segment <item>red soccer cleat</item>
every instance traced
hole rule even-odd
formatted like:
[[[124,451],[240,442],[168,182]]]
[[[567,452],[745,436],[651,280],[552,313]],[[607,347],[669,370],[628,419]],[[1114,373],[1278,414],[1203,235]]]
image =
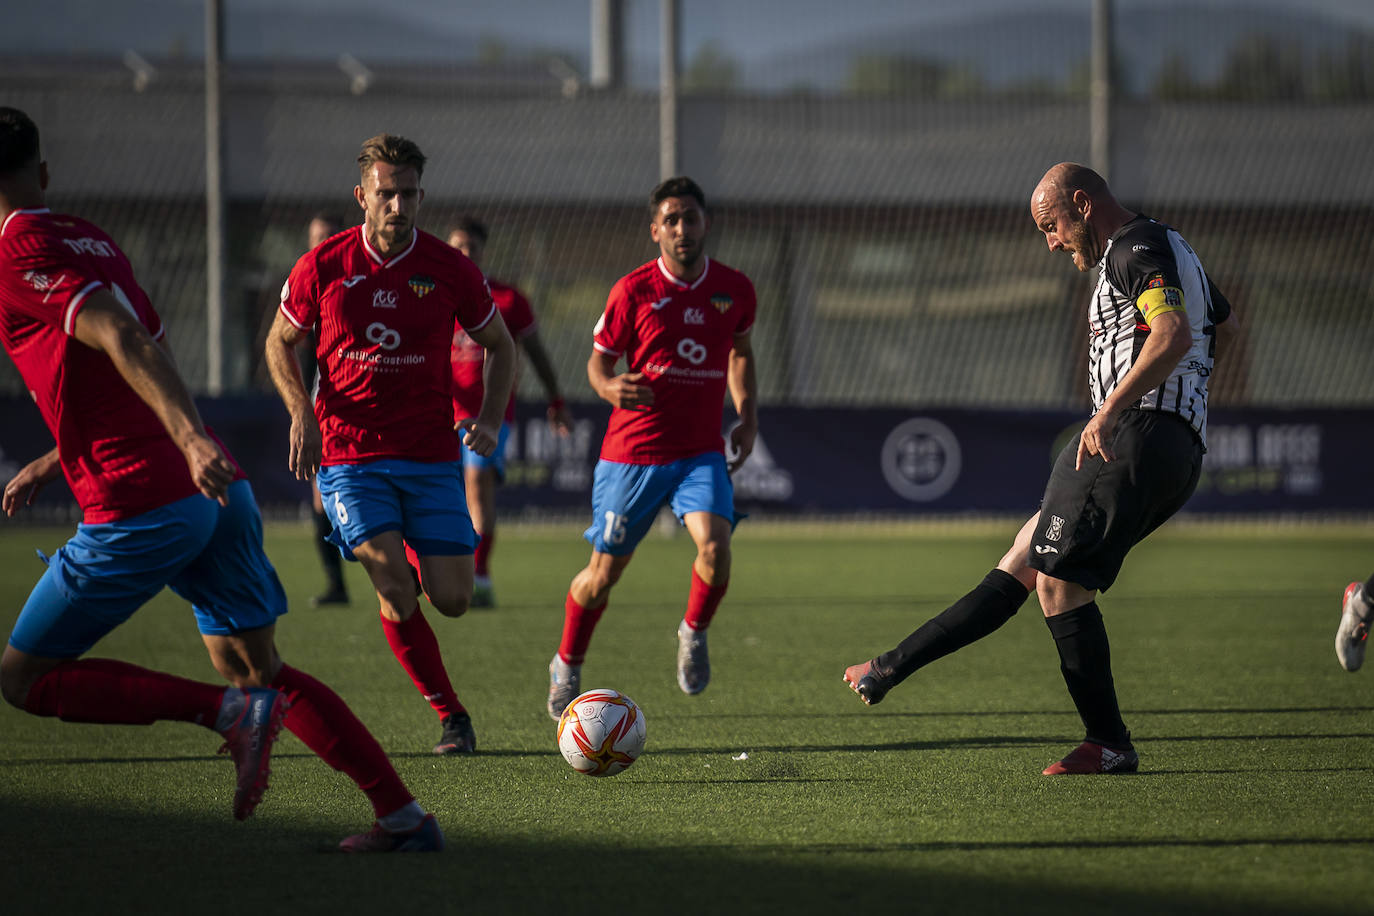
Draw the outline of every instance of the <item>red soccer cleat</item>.
[[[441,852],[445,846],[445,838],[432,812],[426,815],[417,827],[408,831],[389,831],[376,823],[368,833],[351,836],[343,840],[339,846],[340,851],[352,853],[401,852]]]
[[[843,679],[860,697],[866,705],[876,705],[884,698],[893,685],[880,675],[874,660],[850,666],[844,672]]]
[[[289,703],[284,694],[271,688],[249,688],[244,690],[244,707],[239,719],[221,733],[226,738],[218,753],[229,753],[236,767],[237,779],[233,805],[233,814],[236,819],[243,820],[251,815],[267,790],[271,749],[282,727]]]
[[[1043,775],[1111,774],[1136,772],[1139,765],[1138,754],[1132,749],[1118,751],[1090,741],[1085,741],[1072,751],[1069,755],[1042,770]]]

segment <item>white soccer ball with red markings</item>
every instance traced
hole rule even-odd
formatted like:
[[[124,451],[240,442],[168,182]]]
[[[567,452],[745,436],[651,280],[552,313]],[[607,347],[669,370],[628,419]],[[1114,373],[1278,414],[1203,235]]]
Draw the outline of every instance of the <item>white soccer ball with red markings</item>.
[[[629,767],[642,753],[647,735],[644,713],[630,697],[611,689],[594,689],[582,693],[566,707],[558,723],[558,742],[561,753],[573,768],[584,775],[603,777],[614,775]]]

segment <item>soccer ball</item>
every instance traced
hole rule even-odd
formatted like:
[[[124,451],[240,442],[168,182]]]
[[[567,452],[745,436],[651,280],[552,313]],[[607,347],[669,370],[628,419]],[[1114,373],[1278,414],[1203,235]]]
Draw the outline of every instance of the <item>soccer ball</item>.
[[[559,721],[557,730],[559,747],[563,756],[574,769],[585,775],[601,777],[614,775],[629,767],[643,751],[646,735],[645,717],[641,709],[629,697],[611,689],[594,689],[582,693],[566,707]]]

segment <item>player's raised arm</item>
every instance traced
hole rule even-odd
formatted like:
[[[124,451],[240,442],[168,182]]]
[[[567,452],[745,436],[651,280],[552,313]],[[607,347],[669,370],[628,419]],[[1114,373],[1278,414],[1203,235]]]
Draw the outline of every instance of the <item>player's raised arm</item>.
[[[171,361],[141,323],[108,290],[94,290],[76,315],[73,332],[78,341],[107,355],[121,376],[144,402],[152,409],[187,462],[193,481],[204,495],[227,505],[226,491],[237,471],[213,439],[207,435],[195,404]]]
[[[463,443],[479,455],[488,456],[496,449],[506,406],[510,399],[515,377],[517,354],[514,342],[501,316],[497,312],[488,323],[476,331],[469,331],[469,336],[486,350],[483,371],[483,398],[478,417],[474,420],[467,420],[460,424],[465,429]]]
[[[306,480],[312,479],[319,470],[322,454],[322,440],[309,395],[306,390],[296,349],[307,333],[297,327],[279,310],[265,342],[265,357],[270,375],[291,419],[289,442],[288,466],[297,479]]]

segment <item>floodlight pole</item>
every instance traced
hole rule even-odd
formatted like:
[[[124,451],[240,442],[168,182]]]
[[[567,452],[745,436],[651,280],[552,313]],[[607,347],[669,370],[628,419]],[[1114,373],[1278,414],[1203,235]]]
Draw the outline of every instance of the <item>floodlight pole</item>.
[[[206,249],[206,315],[207,335],[206,392],[212,396],[219,396],[224,390],[224,311],[225,274],[224,143],[222,110],[221,69],[223,46],[223,0],[206,0],[205,17],[205,89]]]
[[[1110,180],[1113,156],[1112,139],[1113,54],[1113,19],[1112,0],[1093,0],[1090,93],[1090,154],[1093,168],[1105,179]]]
[[[679,62],[680,6],[678,0],[661,0],[660,95],[660,178],[665,179],[679,175],[678,148],[678,84]]]
[[[589,83],[592,89],[599,90],[621,89],[624,82],[624,0],[591,0],[591,61]]]

